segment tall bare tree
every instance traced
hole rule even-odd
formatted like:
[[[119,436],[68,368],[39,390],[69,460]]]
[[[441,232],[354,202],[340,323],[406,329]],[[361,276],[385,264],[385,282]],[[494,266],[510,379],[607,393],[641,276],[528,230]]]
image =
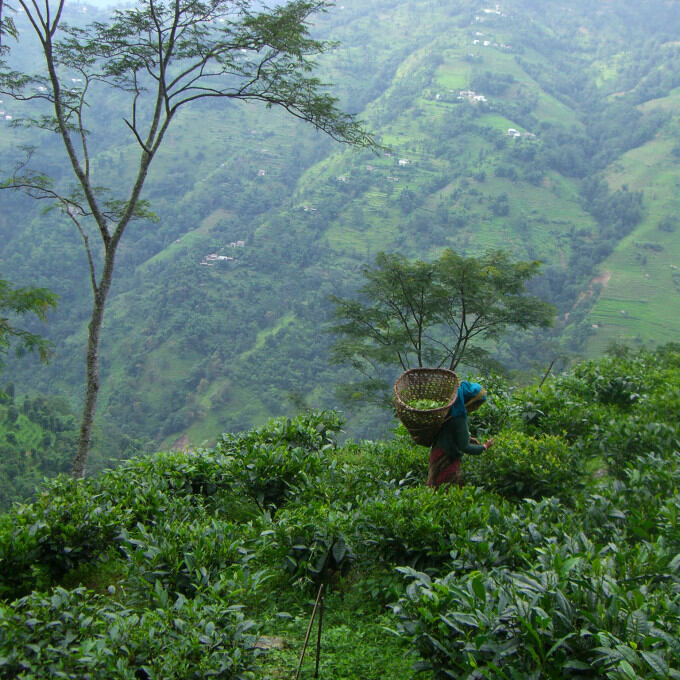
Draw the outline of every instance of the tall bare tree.
[[[124,233],[132,219],[152,217],[141,197],[147,174],[177,112],[200,99],[224,99],[261,102],[281,108],[341,142],[359,146],[374,146],[374,141],[355,117],[341,111],[323,83],[313,76],[313,57],[324,52],[329,44],[310,38],[309,19],[329,6],[325,0],[295,0],[268,10],[252,0],[140,0],[134,8],[114,11],[109,22],[94,22],[84,28],[64,24],[64,0],[16,0],[39,41],[43,70],[38,73],[13,72],[5,63],[0,71],[0,91],[16,99],[34,103],[37,114],[21,122],[59,134],[75,181],[72,191],[62,192],[44,174],[32,169],[35,158],[30,155],[3,186],[27,191],[32,197],[55,201],[80,234],[87,256],[93,299],[88,332],[86,366],[86,387],[78,448],[73,461],[72,474],[78,478],[85,473],[99,388],[99,345],[105,306],[113,278],[116,253]],[[94,88],[109,87],[128,96],[128,114],[124,121],[138,148],[136,174],[127,188],[117,198],[98,188],[89,150],[88,99]],[[78,87],[65,79],[77,72]]]

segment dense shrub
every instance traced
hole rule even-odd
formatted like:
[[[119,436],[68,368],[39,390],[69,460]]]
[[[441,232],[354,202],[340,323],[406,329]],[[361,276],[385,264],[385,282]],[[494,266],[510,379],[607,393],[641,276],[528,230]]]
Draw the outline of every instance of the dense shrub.
[[[123,529],[118,539],[120,549],[126,557],[130,573],[128,578],[139,578],[149,583],[161,582],[165,589],[191,597],[199,590],[216,583],[246,563],[252,550],[252,528],[205,516],[199,516],[194,518],[163,519],[148,527],[140,524],[130,530]]]
[[[231,485],[225,457],[214,453],[200,451],[192,453],[164,453],[142,459],[129,461],[120,467],[95,478],[78,480],[62,477],[50,481],[44,486],[35,503],[15,506],[10,512],[0,517],[0,596],[18,597],[34,588],[45,587],[58,580],[68,571],[81,563],[90,561],[109,548],[122,530],[170,513],[175,505],[180,504],[184,515],[193,506],[202,507],[204,499]]]
[[[230,456],[229,474],[240,490],[252,498],[263,508],[271,507],[278,508],[289,498],[296,496],[306,487],[314,483],[334,447],[331,434],[340,430],[341,422],[334,412],[312,412],[293,419],[274,419],[264,428],[237,435],[225,434],[217,448],[218,452]]]
[[[101,680],[140,678],[162,678],[166,680],[201,680],[206,677],[239,679],[252,678],[252,622],[245,619],[239,606],[226,603],[209,591],[191,600],[170,597],[157,585],[154,605],[140,613],[117,602],[109,596],[97,596],[81,587],[70,591],[57,587],[49,594],[34,593],[9,605],[0,604],[0,678],[89,678]]]
[[[162,454],[128,462],[116,470],[79,482],[62,478],[46,485],[33,505],[17,506],[0,521],[0,677],[144,678],[259,677],[252,668],[246,614],[262,622],[263,632],[289,635],[298,642],[309,615],[309,600],[323,581],[328,584],[335,618],[373,616],[363,629],[378,637],[396,626],[395,650],[416,650],[435,678],[506,679],[583,677],[668,679],[680,677],[677,632],[680,628],[680,456],[676,430],[680,409],[680,353],[672,347],[656,352],[620,353],[548,381],[542,387],[511,391],[501,380],[485,379],[490,401],[470,418],[476,435],[496,437],[495,445],[480,456],[464,456],[465,488],[425,488],[428,448],[415,445],[400,427],[391,441],[332,443],[340,419],[324,412],[273,421],[258,430],[224,437],[217,450]],[[394,602],[395,621],[379,617],[382,606]],[[359,655],[365,641],[359,632],[342,649],[355,645]],[[83,582],[100,593],[64,589]],[[286,663],[271,670],[271,678],[286,675]],[[298,658],[292,650],[279,650],[283,659]],[[340,633],[324,631],[324,643]],[[34,588],[43,590],[11,602]]]
[[[235,456],[230,468],[233,478],[243,492],[255,500],[261,508],[277,508],[283,504],[287,498],[293,497],[314,480],[321,470],[322,464],[319,454],[299,447],[295,448],[260,443],[250,445]]]
[[[468,482],[495,492],[509,499],[538,498],[554,495],[564,499],[571,497],[582,484],[581,476],[582,462],[577,453],[564,442],[561,438],[549,435],[535,438],[519,432],[505,432],[496,437],[494,446],[487,451],[475,457],[468,456],[465,460],[465,477]]]
[[[360,543],[363,558],[369,560],[381,559],[395,564],[434,568],[452,559],[457,559],[463,569],[482,564],[490,565],[511,559],[518,546],[509,545],[503,533],[505,508],[501,500],[481,490],[470,487],[442,489],[436,492],[426,487],[404,489],[367,500],[357,513],[355,527]]]
[[[680,537],[680,523],[673,523],[676,516],[673,508],[680,492],[680,452],[675,451],[669,454],[649,454],[640,456],[628,463],[622,474],[623,479],[614,481],[608,480],[601,484],[600,493],[619,514],[619,519],[625,519],[625,526],[631,540],[657,537],[661,531],[662,522],[666,522],[669,529],[665,534],[671,541]]]
[[[426,481],[429,452],[427,448],[414,444],[402,424],[395,431],[394,439],[390,441],[363,441],[358,443],[348,442],[337,455],[344,464],[341,478],[331,466],[330,470],[333,478],[329,477],[334,489],[334,495],[340,492],[347,501],[378,494],[388,488],[392,489],[423,485]]]
[[[640,456],[650,453],[657,453],[668,454],[676,447],[680,447],[679,436],[677,425],[655,418],[655,414],[641,412],[610,420],[599,434],[599,446],[607,463],[609,472],[616,477],[621,478],[625,475],[627,466]]]
[[[597,361],[584,362],[574,367],[573,371],[574,393],[579,393],[584,401],[589,402],[594,401],[602,404],[623,407],[629,407],[640,399],[643,392],[648,391],[651,386],[650,368],[655,363],[653,357],[644,351],[634,356],[626,355],[622,357],[606,357]]]
[[[436,680],[447,678],[506,678],[516,680],[531,678],[600,677],[618,679],[679,677],[680,671],[680,644],[675,633],[680,622],[680,609],[668,589],[649,590],[617,579],[615,559],[589,554],[571,554],[554,544],[530,570],[515,572],[493,570],[487,574],[473,572],[462,578],[457,574],[434,580],[425,574],[410,570],[402,570],[412,579],[405,595],[393,609],[398,619],[398,633],[417,649],[423,660],[418,666],[422,669],[432,669]]]
[[[482,440],[493,436],[510,425],[512,419],[516,417],[522,404],[514,399],[514,390],[502,376],[494,374],[472,379],[483,385],[487,392],[487,399],[482,408],[475,412],[470,421],[470,427],[473,435]]]
[[[123,525],[130,519],[131,510],[119,506],[110,498],[100,497],[95,500],[91,484],[58,477],[50,483],[32,505],[16,505],[10,513],[0,516],[0,597],[18,596],[36,588],[44,587],[81,562],[88,561],[107,549]]]
[[[586,455],[597,451],[593,444],[593,439],[606,415],[606,409],[595,402],[580,398],[574,391],[574,381],[570,378],[563,378],[545,383],[542,388],[528,388],[515,394],[515,399],[517,403],[516,416],[511,425],[512,429],[519,429],[531,435],[544,435],[548,434],[562,437],[572,444],[581,448]]]
[[[319,451],[334,447],[334,434],[341,431],[342,421],[337,413],[332,411],[312,411],[301,414],[294,418],[278,418],[270,420],[264,427],[237,434],[225,433],[217,448],[219,452],[232,454],[253,444],[261,444],[284,445],[290,448],[302,447],[311,450]]]
[[[276,515],[276,521],[262,531],[260,557],[268,564],[278,566],[288,583],[292,582],[300,586],[317,585],[322,581],[334,580],[348,571],[355,558],[351,529],[353,515],[345,508],[316,502],[283,509]]]

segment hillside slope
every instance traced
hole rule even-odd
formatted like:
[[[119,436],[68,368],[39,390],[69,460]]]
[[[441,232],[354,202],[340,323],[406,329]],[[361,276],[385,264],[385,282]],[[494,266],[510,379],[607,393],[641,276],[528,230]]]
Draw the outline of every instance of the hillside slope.
[[[495,444],[481,455],[462,458],[466,486],[434,491],[426,486],[427,448],[415,446],[402,430],[389,440],[334,443],[341,423],[333,412],[307,413],[222,439],[214,449],[160,453],[123,463],[118,469],[84,480],[58,479],[44,486],[35,501],[0,515],[0,677],[197,680],[207,677],[250,680],[297,677],[312,678],[317,659],[321,678],[337,680],[393,680],[496,677],[555,679],[570,677],[663,680],[680,676],[679,608],[680,566],[680,456],[677,448],[680,413],[680,348],[677,344],[656,352],[631,352],[580,364],[538,386],[512,391],[503,381],[487,382],[489,401],[469,418],[477,437],[495,436]],[[311,628],[313,604],[326,598]],[[310,643],[303,657],[306,631]]]
[[[560,3],[511,0],[497,6],[471,1],[414,0],[337,5],[314,27],[319,36],[340,41],[321,63],[323,78],[336,84],[342,106],[361,114],[389,150],[376,156],[342,149],[279,114],[254,107],[201,107],[183,115],[152,172],[147,195],[160,219],[157,225],[136,224],[126,237],[105,328],[100,422],[136,438],[169,444],[187,435],[193,445],[291,411],[302,400],[315,407],[337,407],[333,386],[352,377],[348,370],[328,365],[328,293],[351,294],[360,281],[359,268],[383,249],[428,259],[449,246],[467,255],[502,246],[521,259],[542,259],[545,273],[534,289],[559,307],[559,318],[553,333],[511,336],[497,348],[497,358],[511,368],[535,370],[561,353],[600,352],[609,340],[630,339],[654,343],[676,336],[680,317],[674,279],[676,252],[675,136],[680,103],[680,49],[666,29],[679,21],[677,5],[658,1],[639,8],[618,3]],[[52,367],[18,366],[10,373],[18,388],[60,392],[77,402],[87,302],[85,271],[76,235],[13,196],[0,220],[4,274],[13,281],[49,285],[63,296],[49,329],[59,353]],[[97,149],[95,164],[104,184],[114,185],[130,168],[132,146],[113,144]],[[389,426],[388,415],[357,407],[346,412],[349,433],[374,436]],[[113,100],[103,107],[103,123],[122,130]],[[209,253],[235,258],[201,265]],[[10,141],[3,131],[0,142],[7,149]]]

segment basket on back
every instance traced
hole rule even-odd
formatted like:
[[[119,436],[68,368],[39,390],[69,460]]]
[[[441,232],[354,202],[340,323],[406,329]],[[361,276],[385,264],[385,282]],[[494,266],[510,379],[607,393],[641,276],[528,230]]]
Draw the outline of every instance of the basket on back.
[[[420,445],[431,446],[441,426],[448,416],[452,405],[456,398],[460,382],[458,376],[452,371],[446,369],[424,368],[408,369],[398,377],[394,386],[396,414],[415,442]],[[407,403],[420,399],[428,399],[446,403],[442,406],[432,409],[422,410],[411,407]]]

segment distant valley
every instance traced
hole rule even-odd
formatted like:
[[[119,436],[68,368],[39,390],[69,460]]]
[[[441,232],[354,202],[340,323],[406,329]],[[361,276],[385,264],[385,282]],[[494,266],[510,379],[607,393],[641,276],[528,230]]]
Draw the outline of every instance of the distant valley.
[[[541,373],[556,357],[563,366],[573,357],[599,355],[612,342],[653,345],[676,340],[680,331],[680,204],[680,44],[670,30],[680,22],[677,2],[605,3],[510,0],[506,2],[349,0],[332,6],[314,30],[320,38],[339,42],[320,62],[321,79],[333,84],[343,108],[362,117],[385,149],[377,153],[347,149],[278,112],[255,105],[202,105],[181,114],[152,170],[145,197],[159,222],[135,222],[126,236],[105,321],[99,422],[102,450],[109,432],[116,442],[135,438],[142,450],[212,443],[225,431],[238,431],[305,407],[344,409],[347,436],[375,438],[395,426],[391,414],[360,405],[341,407],[334,388],[351,378],[351,369],[329,364],[329,294],[350,296],[361,283],[360,267],[384,251],[430,260],[449,247],[467,256],[496,248],[508,249],[516,258],[542,260],[542,275],[532,289],[559,308],[553,330],[511,334],[494,348],[495,358],[519,379]],[[82,389],[85,328],[89,298],[86,267],[78,236],[66,222],[23,196],[1,193],[0,232],[1,274],[17,284],[47,286],[62,296],[46,330],[56,347],[56,359],[46,367],[25,359],[8,368],[1,381],[14,383],[17,393],[60,395],[77,410]],[[109,140],[93,150],[93,164],[103,185],[114,187],[131,172],[135,147],[125,130],[115,97],[101,101],[92,124],[111,130]],[[12,103],[1,103],[0,148],[4,173],[17,156],[18,141],[49,149],[46,171],[63,183],[65,177],[57,140],[11,128]]]

